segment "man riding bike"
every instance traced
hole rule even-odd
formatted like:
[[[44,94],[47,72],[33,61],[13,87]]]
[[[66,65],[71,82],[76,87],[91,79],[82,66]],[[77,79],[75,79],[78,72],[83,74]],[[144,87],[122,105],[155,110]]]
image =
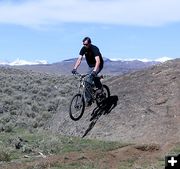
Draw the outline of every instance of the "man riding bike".
[[[79,56],[76,62],[73,70],[72,71],[73,74],[75,74],[77,70],[77,69],[80,65],[84,55],[87,63],[89,67],[88,74],[90,74],[87,79],[86,81],[90,84],[92,84],[94,82],[95,85],[99,90],[100,93],[102,90],[102,85],[99,78],[98,79],[97,75],[103,68],[103,66],[104,62],[101,54],[98,47],[92,44],[91,43],[91,39],[89,37],[85,37],[83,40],[83,46],[80,51],[79,54]],[[90,106],[92,103],[92,99],[88,92],[85,92],[86,102],[86,106]]]

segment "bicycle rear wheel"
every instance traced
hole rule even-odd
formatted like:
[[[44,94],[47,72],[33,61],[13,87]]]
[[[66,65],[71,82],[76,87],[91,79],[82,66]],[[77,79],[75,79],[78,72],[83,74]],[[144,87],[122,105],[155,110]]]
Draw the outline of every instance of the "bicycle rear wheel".
[[[105,97],[105,98],[109,98],[110,96],[110,90],[108,86],[107,85],[103,85],[103,93]]]
[[[85,108],[85,102],[84,98],[82,94],[76,94],[71,100],[69,108],[69,114],[71,119],[75,121],[79,120],[82,116],[84,112]]]
[[[110,90],[108,86],[107,85],[103,85],[103,92],[97,95],[96,96],[96,103],[98,107],[103,103],[103,101],[110,97]]]

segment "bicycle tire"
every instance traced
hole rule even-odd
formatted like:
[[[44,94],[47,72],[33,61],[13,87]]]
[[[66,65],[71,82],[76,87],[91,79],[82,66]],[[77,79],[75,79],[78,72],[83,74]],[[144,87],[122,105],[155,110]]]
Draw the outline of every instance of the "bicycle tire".
[[[105,98],[109,98],[110,96],[110,90],[108,86],[107,85],[103,85],[103,89],[104,91],[104,88],[107,93],[107,97]]]
[[[110,97],[110,90],[108,86],[107,85],[103,85],[103,93],[105,93],[106,94],[105,99],[102,100],[104,100]],[[103,101],[100,101],[100,103],[97,99],[96,102],[96,103],[99,108],[100,106]]]
[[[84,112],[85,108],[85,101],[83,95],[79,93],[79,94],[74,95],[70,102],[69,111],[70,118],[75,121],[79,120],[82,116]],[[74,111],[75,109],[80,111],[78,112],[80,113],[75,113],[74,114],[73,109],[74,107]],[[73,108],[73,101],[74,102],[75,100],[76,104],[75,104]]]

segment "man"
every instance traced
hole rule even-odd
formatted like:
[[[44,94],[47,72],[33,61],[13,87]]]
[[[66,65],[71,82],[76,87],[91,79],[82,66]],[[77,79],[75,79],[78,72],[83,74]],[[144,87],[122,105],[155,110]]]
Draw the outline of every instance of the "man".
[[[83,40],[83,46],[80,51],[79,54],[79,56],[76,62],[73,70],[72,71],[73,74],[75,74],[77,70],[77,69],[80,65],[84,55],[87,63],[89,67],[88,75],[89,73],[90,75],[86,81],[91,84],[92,84],[94,80],[94,82],[96,87],[101,91],[102,89],[102,85],[99,78],[97,78],[97,74],[103,69],[103,66],[104,62],[101,54],[99,50],[95,45],[91,44],[91,39],[89,37],[85,37]],[[86,101],[86,105],[89,106],[92,104],[92,99],[90,95],[85,90]]]

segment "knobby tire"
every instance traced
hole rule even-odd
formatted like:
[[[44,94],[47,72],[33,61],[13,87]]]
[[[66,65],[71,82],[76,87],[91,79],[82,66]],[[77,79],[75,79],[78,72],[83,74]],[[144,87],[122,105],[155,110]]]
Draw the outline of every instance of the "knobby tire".
[[[108,86],[107,85],[103,85],[103,93],[106,93],[107,94],[105,99],[109,98],[110,96],[110,90]],[[100,107],[102,102],[100,102],[97,100],[96,99],[96,103],[98,107]]]
[[[75,121],[78,121],[82,116],[84,112],[85,108],[85,101],[83,95],[79,93],[79,94],[74,95],[72,99],[71,100],[69,108],[69,114],[71,119]],[[80,112],[76,114],[76,117],[73,111],[75,111],[75,109],[78,109],[78,106],[81,106],[79,112],[80,110]],[[77,105],[73,105],[74,100],[76,103],[77,101],[79,102],[75,104]],[[79,99],[81,100],[78,100]]]

